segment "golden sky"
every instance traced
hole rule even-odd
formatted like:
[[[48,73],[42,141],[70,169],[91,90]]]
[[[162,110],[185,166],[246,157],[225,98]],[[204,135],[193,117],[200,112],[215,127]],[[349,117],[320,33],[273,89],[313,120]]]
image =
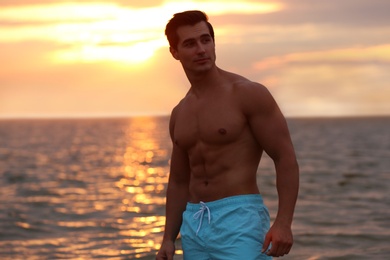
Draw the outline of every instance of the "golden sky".
[[[0,3],[0,118],[23,117],[59,117],[120,116],[168,114],[187,91],[189,86],[180,64],[170,56],[164,33],[165,25],[174,13],[191,9],[203,10],[208,14],[216,32],[217,63],[220,68],[237,73],[268,86],[286,116],[297,116],[390,115],[390,19],[388,15],[390,0],[341,0],[336,2],[317,0],[224,1],[127,1],[123,0],[109,1],[97,0],[91,1],[3,0]]]

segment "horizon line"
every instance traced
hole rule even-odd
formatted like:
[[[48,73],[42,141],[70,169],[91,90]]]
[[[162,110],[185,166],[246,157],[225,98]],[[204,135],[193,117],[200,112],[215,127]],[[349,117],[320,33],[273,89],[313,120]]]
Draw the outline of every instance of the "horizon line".
[[[0,115],[0,120],[4,121],[5,120],[58,120],[75,119],[73,120],[82,119],[125,119],[129,118],[152,117],[169,117],[171,113],[136,113],[134,114],[115,114],[107,115],[103,114],[77,115],[26,115],[10,116],[6,116]],[[325,115],[320,114],[316,115],[285,115],[285,119],[310,119],[310,118],[314,119],[319,118],[319,119],[326,118],[369,118],[367,117],[373,118],[390,117],[390,114],[364,114],[360,115],[356,114],[349,114],[329,115]]]

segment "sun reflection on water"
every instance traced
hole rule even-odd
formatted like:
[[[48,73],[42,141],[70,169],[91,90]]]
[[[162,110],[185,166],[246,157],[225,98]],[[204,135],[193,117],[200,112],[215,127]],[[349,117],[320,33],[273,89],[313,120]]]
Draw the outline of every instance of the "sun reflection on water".
[[[128,241],[132,248],[135,248],[136,258],[143,257],[144,253],[154,251],[159,249],[165,222],[164,210],[165,204],[165,188],[168,178],[168,163],[170,151],[166,150],[170,143],[169,136],[161,136],[162,134],[157,131],[158,123],[155,118],[137,118],[132,120],[127,130],[127,146],[123,158],[123,164],[124,176],[115,184],[118,188],[126,192],[129,196],[122,200],[121,210],[130,213],[138,213],[127,226],[127,228],[120,231],[120,235],[131,238]],[[153,215],[139,216],[148,213],[154,213]]]
[[[165,192],[168,173],[171,143],[168,130],[169,117],[148,119],[48,120],[17,120],[0,125],[0,185],[0,260],[27,259],[153,259],[162,239],[165,219]],[[385,242],[390,232],[382,227],[389,226],[387,201],[389,144],[388,139],[389,120],[385,118],[343,119],[295,119],[291,121],[292,136],[296,141],[298,154],[302,161],[302,192],[294,226],[298,245],[293,253],[297,259],[319,259],[326,255],[341,258],[367,255],[368,259],[386,259],[388,246]],[[262,188],[270,212],[277,212],[277,197],[271,159],[262,161],[258,182],[265,183]],[[313,153],[317,147],[323,147],[323,143],[332,144],[321,153]],[[176,254],[182,254],[179,242]],[[344,244],[340,247],[335,246],[341,239]],[[319,239],[325,239],[327,243],[317,243]],[[331,151],[341,152],[336,157]],[[308,244],[313,247],[299,247]]]
[[[168,130],[168,117],[105,120],[47,121],[38,121],[32,126],[26,123],[26,130],[15,135],[16,131],[10,131],[10,139],[14,149],[7,162],[9,166],[4,178],[0,178],[2,201],[0,208],[0,258],[6,260],[18,255],[18,259],[92,259],[100,258],[109,259],[128,259],[152,257],[160,247],[165,223],[165,191],[168,178],[171,143]],[[20,135],[27,136],[35,131],[37,136],[23,139],[25,144],[21,146]]]

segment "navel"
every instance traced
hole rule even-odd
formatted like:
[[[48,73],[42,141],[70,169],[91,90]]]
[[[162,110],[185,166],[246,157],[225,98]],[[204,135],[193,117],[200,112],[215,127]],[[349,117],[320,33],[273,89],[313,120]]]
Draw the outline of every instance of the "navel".
[[[228,134],[227,133],[227,130],[223,128],[221,128],[218,130],[219,134],[224,135]]]
[[[209,182],[208,181],[204,181],[204,185],[207,186],[208,186]]]

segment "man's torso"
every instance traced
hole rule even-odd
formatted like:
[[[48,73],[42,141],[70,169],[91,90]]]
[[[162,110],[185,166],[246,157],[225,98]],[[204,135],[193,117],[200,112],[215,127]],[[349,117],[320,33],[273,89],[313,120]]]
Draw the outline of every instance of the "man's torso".
[[[253,135],[246,116],[242,110],[242,100],[236,96],[240,86],[230,84],[220,88],[218,92],[210,92],[209,96],[198,98],[190,92],[182,101],[175,119],[174,136],[174,141],[179,147],[187,152],[189,157],[191,173],[190,184],[190,200],[194,202],[205,201],[210,201],[230,196],[257,193],[256,173],[262,150]]]

